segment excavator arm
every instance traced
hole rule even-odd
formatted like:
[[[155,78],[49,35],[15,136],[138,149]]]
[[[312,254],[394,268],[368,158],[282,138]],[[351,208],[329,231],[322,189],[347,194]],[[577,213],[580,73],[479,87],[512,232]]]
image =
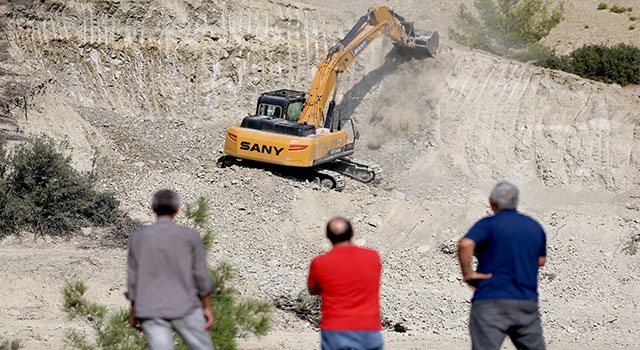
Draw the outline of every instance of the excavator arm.
[[[334,102],[340,74],[344,72],[374,40],[383,34],[388,37],[398,46],[416,50],[421,56],[427,57],[436,55],[438,43],[438,33],[434,31],[416,31],[412,24],[385,6],[376,6],[369,9],[367,13],[361,17],[345,37],[331,48],[318,67],[310,87],[307,98],[298,122],[333,129],[332,113],[333,109],[331,105],[325,119],[325,111],[330,97]]]

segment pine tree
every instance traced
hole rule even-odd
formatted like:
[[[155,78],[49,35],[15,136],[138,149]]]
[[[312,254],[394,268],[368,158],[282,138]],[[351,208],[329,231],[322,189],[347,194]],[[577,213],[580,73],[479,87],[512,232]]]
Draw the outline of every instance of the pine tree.
[[[523,60],[536,59],[550,53],[550,49],[546,48],[540,43],[541,39],[549,35],[550,31],[563,19],[564,6],[562,2],[552,10],[550,0],[475,0],[474,5],[479,15],[479,19],[475,17],[465,4],[461,4],[455,21],[457,29],[449,28],[449,35],[451,39],[460,44],[474,48],[481,49],[499,55]]]

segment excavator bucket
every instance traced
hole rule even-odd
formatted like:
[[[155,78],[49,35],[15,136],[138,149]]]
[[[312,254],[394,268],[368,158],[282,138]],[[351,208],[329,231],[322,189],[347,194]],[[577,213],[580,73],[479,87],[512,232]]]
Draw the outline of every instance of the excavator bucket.
[[[408,40],[403,44],[408,45],[408,49],[402,49],[402,46],[396,45],[397,48],[404,53],[407,53],[419,57],[433,57],[437,54],[437,50],[439,43],[439,34],[437,31],[416,29],[413,22],[407,21],[401,16],[394,12],[393,13],[394,17],[398,20],[408,35]]]
[[[425,30],[415,30],[415,34],[416,34],[414,38],[415,48],[420,50],[424,52],[427,57],[433,57],[436,55],[439,42],[439,35],[437,31]]]

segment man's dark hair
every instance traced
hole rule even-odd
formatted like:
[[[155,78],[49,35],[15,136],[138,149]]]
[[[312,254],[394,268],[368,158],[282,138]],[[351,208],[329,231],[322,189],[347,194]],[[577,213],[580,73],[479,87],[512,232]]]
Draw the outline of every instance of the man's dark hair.
[[[334,244],[350,240],[353,235],[353,231],[351,223],[347,219],[340,217],[331,219],[327,224],[326,231],[327,238]]]
[[[173,214],[177,212],[180,204],[180,196],[176,192],[166,189],[155,192],[152,201],[152,207],[154,212],[158,215],[169,215]]]

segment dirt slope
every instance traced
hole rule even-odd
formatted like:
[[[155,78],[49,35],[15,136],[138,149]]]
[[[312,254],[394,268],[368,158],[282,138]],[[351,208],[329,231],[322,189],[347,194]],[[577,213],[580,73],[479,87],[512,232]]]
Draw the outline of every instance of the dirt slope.
[[[55,137],[81,170],[89,170],[95,158],[101,189],[113,191],[132,215],[150,222],[147,202],[154,189],[174,187],[189,201],[204,193],[214,202],[217,242],[209,261],[228,260],[239,268],[241,294],[269,298],[303,291],[309,259],[329,247],[321,235],[325,222],[336,214],[354,219],[358,243],[379,249],[384,261],[382,304],[384,317],[407,325],[408,333],[385,332],[388,349],[468,348],[466,325],[471,292],[461,283],[454,252],[456,241],[476,219],[489,213],[486,196],[494,183],[505,178],[521,186],[521,210],[536,217],[548,231],[549,263],[540,274],[541,309],[549,349],[636,348],[640,340],[638,308],[640,264],[636,253],[640,224],[640,172],[640,99],[636,90],[606,85],[461,48],[447,41],[446,31],[458,4],[441,1],[387,1],[389,5],[421,28],[438,30],[443,37],[437,58],[411,61],[397,55],[386,38],[378,40],[345,74],[341,82],[339,108],[357,122],[361,135],[357,155],[384,165],[386,179],[375,187],[349,181],[343,193],[327,191],[257,169],[214,167],[226,128],[253,110],[258,92],[281,88],[306,89],[319,60],[370,5],[363,1],[143,1],[49,2],[6,8],[10,59],[2,62],[2,68],[32,79],[31,85],[40,87],[28,98],[28,116],[17,106],[11,110],[22,135],[45,132]],[[7,301],[0,306],[0,335],[21,340],[30,349],[61,348],[64,329],[86,327],[81,323],[67,321],[60,310],[59,288],[65,280],[84,279],[94,297],[107,305],[124,307],[125,251],[101,248],[94,231],[68,242],[4,240],[1,244],[0,291]],[[569,1],[567,19],[546,40],[560,51],[590,43],[622,41],[640,45],[627,26],[604,25],[614,14],[596,11],[597,1]],[[267,338],[243,340],[242,349],[296,349],[317,347],[318,335],[304,323],[278,311],[274,330]],[[584,19],[591,23],[585,36]]]

